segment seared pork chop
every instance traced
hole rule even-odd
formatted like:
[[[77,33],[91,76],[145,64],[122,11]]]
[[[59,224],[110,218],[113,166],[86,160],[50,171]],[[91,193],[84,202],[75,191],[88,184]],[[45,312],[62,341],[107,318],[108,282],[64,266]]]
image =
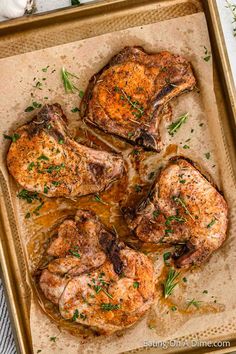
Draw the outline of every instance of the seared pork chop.
[[[75,220],[66,220],[60,226],[57,237],[53,240],[47,251],[50,256],[56,257],[42,272],[39,283],[46,298],[58,305],[61,315],[66,319],[75,321],[92,327],[102,333],[108,334],[127,327],[135,323],[150,307],[154,299],[154,270],[151,262],[144,254],[134,251],[118,242],[115,235],[105,229],[95,214],[89,211],[79,210],[76,215]]]
[[[81,104],[81,114],[87,122],[96,126],[106,132],[119,136],[137,144],[159,151],[162,146],[161,138],[159,132],[160,123],[163,116],[170,115],[170,109],[163,106],[173,98],[185,91],[188,91],[194,88],[196,81],[193,74],[190,63],[183,58],[166,51],[155,54],[148,54],[140,47],[126,47],[122,51],[112,58],[108,65],[104,67],[101,71],[92,77]]]
[[[227,214],[228,213],[227,204],[224,198],[208,180],[190,163],[181,157],[170,161],[167,165],[161,172],[154,184],[153,189],[148,198],[139,205],[135,211],[134,215],[130,214],[128,218],[128,224],[131,230],[134,230],[138,238],[145,242],[176,244],[184,244],[180,253],[175,255],[177,266],[182,267],[194,264],[199,265],[208,259],[211,254],[220,247],[225,239],[228,221]]]
[[[72,139],[67,129],[67,120],[59,104],[45,105],[42,109],[32,121],[16,130],[15,134],[18,138],[16,141],[11,143],[7,157],[7,165],[11,174],[21,186],[30,191],[34,191],[45,195],[49,197],[71,197],[84,195],[101,191],[108,187],[110,183],[119,178],[123,172],[123,160],[119,155],[102,151],[95,150],[79,144]]]

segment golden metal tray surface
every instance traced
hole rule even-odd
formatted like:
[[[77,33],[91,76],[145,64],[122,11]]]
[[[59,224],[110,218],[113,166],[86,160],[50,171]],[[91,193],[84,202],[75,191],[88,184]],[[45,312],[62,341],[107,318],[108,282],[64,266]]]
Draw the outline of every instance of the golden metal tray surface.
[[[234,174],[236,177],[236,160],[235,156],[236,146],[236,131],[235,127],[236,119],[236,95],[218,14],[215,0],[164,0],[160,1],[136,0],[107,0],[78,7],[65,9],[45,14],[30,16],[0,24],[0,57],[2,58],[75,41],[127,28],[156,22],[204,11],[206,16],[216,65],[214,69],[215,89],[217,101],[227,145]],[[0,234],[1,238],[0,249],[0,257],[5,287],[7,293],[12,322],[19,352],[24,353],[32,353],[32,349],[30,335],[28,299],[30,295],[30,290],[26,284],[27,272],[24,255],[21,245],[20,238],[17,228],[10,193],[0,172]],[[188,348],[184,350],[189,352],[203,353],[215,351],[215,348]],[[236,344],[236,333],[230,338],[223,338],[231,341],[231,351]],[[224,349],[218,352],[228,352],[230,349]],[[148,352],[156,352],[156,349],[149,349]],[[178,352],[176,348],[169,351]]]

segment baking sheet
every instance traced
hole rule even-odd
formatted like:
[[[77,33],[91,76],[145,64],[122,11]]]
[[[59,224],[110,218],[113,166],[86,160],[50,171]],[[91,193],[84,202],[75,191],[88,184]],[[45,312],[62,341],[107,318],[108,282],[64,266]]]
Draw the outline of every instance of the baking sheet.
[[[32,103],[31,92],[34,100],[42,102],[57,102],[61,103],[69,119],[73,131],[79,122],[77,117],[69,111],[78,104],[78,97],[74,95],[65,96],[59,73],[62,66],[80,76],[79,87],[85,90],[89,77],[106,64],[111,56],[127,45],[142,45],[146,50],[155,52],[166,49],[186,57],[192,62],[197,77],[200,94],[196,91],[182,96],[172,103],[175,120],[181,113],[190,112],[190,118],[173,139],[164,134],[166,147],[162,155],[168,151],[170,145],[179,145],[178,152],[198,162],[208,172],[212,175],[219,188],[223,190],[230,206],[231,218],[230,232],[224,247],[217,252],[205,266],[187,275],[188,285],[176,292],[177,301],[194,298],[212,304],[214,311],[195,312],[183,316],[177,313],[171,313],[166,306],[159,303],[142,321],[119,337],[115,335],[107,338],[103,337],[81,340],[56,327],[41,310],[33,297],[31,305],[31,326],[35,351],[40,350],[47,353],[58,351],[65,353],[69,349],[71,353],[86,352],[116,353],[143,346],[145,340],[173,338],[203,331],[207,337],[223,335],[222,326],[219,330],[219,322],[225,329],[225,334],[232,334],[232,326],[228,328],[227,324],[235,322],[235,308],[236,302],[234,298],[235,276],[230,266],[235,255],[236,247],[233,240],[233,220],[235,204],[235,197],[233,193],[235,187],[229,161],[223,139],[213,89],[212,58],[207,63],[204,59],[205,46],[210,52],[210,46],[204,14],[197,14],[182,18],[108,34],[99,37],[6,59],[0,60],[2,79],[0,86],[2,96],[0,107],[1,116],[5,118],[1,127],[1,132],[11,133],[11,129],[18,127],[29,118],[30,114],[23,113],[25,108]],[[18,225],[25,249],[30,240],[44,230],[37,219],[33,234],[30,222],[26,223],[24,216],[26,207],[15,198],[15,185],[8,177],[4,164],[7,142],[1,140],[1,163],[5,175],[12,188],[16,214],[21,215],[18,219]],[[151,157],[149,166],[160,163],[161,155]],[[38,79],[44,78],[42,90],[33,88]],[[148,327],[155,311],[157,322],[152,330]],[[190,149],[182,148],[188,138]],[[160,264],[156,261],[157,277],[160,272]],[[41,72],[47,65],[51,65],[47,73]],[[209,152],[211,157],[208,161],[205,154]],[[56,341],[51,341],[50,337],[56,337]],[[202,294],[207,287],[208,294]],[[30,268],[35,265],[29,261]]]

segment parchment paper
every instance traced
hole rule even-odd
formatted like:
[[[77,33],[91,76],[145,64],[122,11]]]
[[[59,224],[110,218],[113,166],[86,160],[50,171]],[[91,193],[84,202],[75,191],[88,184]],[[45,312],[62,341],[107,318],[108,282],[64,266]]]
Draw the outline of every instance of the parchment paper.
[[[192,15],[162,22],[103,35],[98,37],[0,60],[1,79],[0,84],[1,100],[0,98],[1,134],[10,133],[34,114],[23,112],[34,100],[42,103],[53,102],[61,103],[69,120],[72,131],[80,119],[70,109],[79,105],[78,95],[65,95],[60,76],[60,70],[63,65],[70,71],[77,74],[80,79],[77,85],[84,90],[90,77],[105,65],[113,55],[127,45],[141,45],[146,51],[155,52],[166,50],[185,56],[192,64],[198,81],[199,90],[183,95],[171,103],[173,110],[173,120],[177,119],[180,114],[189,112],[189,119],[173,138],[165,134],[165,150],[153,159],[153,165],[163,157],[170,144],[178,145],[177,153],[184,155],[199,163],[213,178],[219,189],[223,191],[230,208],[230,225],[227,240],[222,248],[213,255],[208,263],[188,275],[188,283],[180,292],[176,291],[176,299],[180,301],[194,298],[212,305],[216,311],[205,313],[194,311],[188,316],[168,311],[159,304],[136,325],[125,331],[123,335],[86,339],[75,337],[64,330],[60,330],[41,310],[36,299],[32,294],[30,319],[34,350],[42,350],[42,353],[118,353],[144,346],[144,341],[153,340],[163,340],[196,334],[206,339],[235,332],[236,296],[235,298],[236,275],[233,266],[236,256],[236,244],[233,233],[235,229],[235,187],[233,177],[222,134],[214,93],[212,59],[205,61],[204,46],[211,51],[206,22],[203,13]],[[12,188],[12,197],[15,205],[18,225],[27,256],[27,245],[35,233],[27,226],[21,204],[15,197],[14,183],[10,180],[5,165],[7,142],[1,138],[1,168]],[[148,327],[149,321],[154,312],[157,322],[154,330]],[[42,82],[41,90],[33,87],[38,81]],[[155,263],[157,276],[160,272],[160,263]],[[39,231],[41,226],[36,223],[35,230]],[[41,70],[49,65],[46,73]],[[210,157],[208,160],[205,154],[210,152]],[[49,339],[56,336],[55,342]],[[187,144],[189,149],[182,148]],[[208,293],[204,294],[205,289]]]

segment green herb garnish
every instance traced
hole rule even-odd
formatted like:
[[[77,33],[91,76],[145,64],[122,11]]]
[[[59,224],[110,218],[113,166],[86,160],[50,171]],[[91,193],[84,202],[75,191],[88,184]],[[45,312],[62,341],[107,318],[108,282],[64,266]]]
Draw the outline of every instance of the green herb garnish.
[[[24,189],[23,189],[18,193],[17,197],[20,199],[26,200],[28,204],[29,203],[32,203],[33,200],[38,200],[40,199],[38,193],[36,192],[30,192]]]
[[[206,152],[208,153],[205,153],[205,156],[209,161],[210,157],[210,152]]]
[[[167,217],[166,222],[165,220],[165,225],[168,226],[170,225],[172,221],[176,221],[180,223],[182,223],[186,222],[186,219],[183,217],[178,215],[175,215]]]
[[[207,226],[207,228],[210,228],[215,224],[216,220],[215,218],[211,220],[211,221]]]
[[[35,165],[35,164],[36,163],[32,162],[28,165],[27,170],[30,171],[31,171]]]
[[[42,69],[43,72],[47,72],[47,71],[49,67],[49,64],[47,67],[43,68]]]
[[[199,309],[201,301],[198,301],[194,299],[190,300],[188,300],[187,308],[188,308],[192,305],[198,309]]]
[[[175,202],[182,206],[184,209],[187,215],[188,215],[193,219],[191,220],[195,220],[187,208],[185,203],[180,197],[174,196],[173,197],[174,202]]]
[[[168,132],[172,137],[176,132],[179,128],[180,128],[183,123],[185,123],[189,115],[189,113],[187,113],[179,117],[179,119],[168,126]]]
[[[94,201],[99,202],[104,205],[108,205],[108,203],[104,202],[101,197],[97,194],[94,196]]]
[[[171,306],[171,309],[173,312],[177,310],[177,307],[175,306]]]
[[[102,303],[100,307],[103,311],[109,311],[116,310],[120,309],[121,305],[120,304],[116,304],[114,305],[110,303]]]
[[[69,250],[69,253],[74,256],[78,258],[81,258],[80,254],[78,252],[78,246],[73,247],[75,248]]]
[[[50,341],[54,342],[55,344],[57,337],[53,336],[54,337],[50,337]]]
[[[184,144],[183,149],[189,149],[191,148],[187,145],[185,145]]]
[[[49,160],[49,158],[43,154],[39,156],[38,159],[38,160],[42,160],[47,161]]]
[[[20,135],[16,133],[15,133],[11,136],[5,134],[3,135],[5,139],[11,140],[12,142],[16,142],[20,137]]]
[[[185,277],[182,278],[183,282],[187,283],[185,282],[187,282],[187,278]]]
[[[78,112],[81,110],[77,107],[75,107],[71,109],[72,114],[73,113]]]
[[[137,183],[134,187],[136,193],[137,192],[138,193],[142,191],[142,186],[138,185]]]
[[[163,255],[163,259],[165,264],[168,265],[170,265],[166,262],[171,258],[171,252],[165,252]]]
[[[178,283],[178,281],[176,281],[179,276],[180,273],[175,271],[175,269],[171,268],[168,273],[167,278],[164,283],[163,285],[164,287],[164,296],[165,298],[169,297],[172,293],[174,289]]]
[[[134,283],[133,281],[133,287],[136,289],[140,288],[139,287],[139,282],[135,281]]]
[[[211,56],[211,52],[209,52],[207,48],[204,46],[204,51],[205,49],[204,54],[206,56],[203,57],[204,61],[208,62],[210,60]]]
[[[39,213],[39,210],[43,207],[44,203],[43,201],[33,210],[33,214],[37,215],[38,217]]]
[[[63,162],[61,165],[52,165],[45,169],[46,172],[51,173],[54,171],[59,172],[63,167],[64,169],[65,165]]]
[[[61,75],[64,86],[66,93],[75,93],[75,91],[78,91],[79,93],[80,98],[82,94],[83,97],[83,91],[79,90],[73,83],[71,80],[71,78],[73,78],[80,79],[74,74],[69,72],[63,67],[61,70]]]

